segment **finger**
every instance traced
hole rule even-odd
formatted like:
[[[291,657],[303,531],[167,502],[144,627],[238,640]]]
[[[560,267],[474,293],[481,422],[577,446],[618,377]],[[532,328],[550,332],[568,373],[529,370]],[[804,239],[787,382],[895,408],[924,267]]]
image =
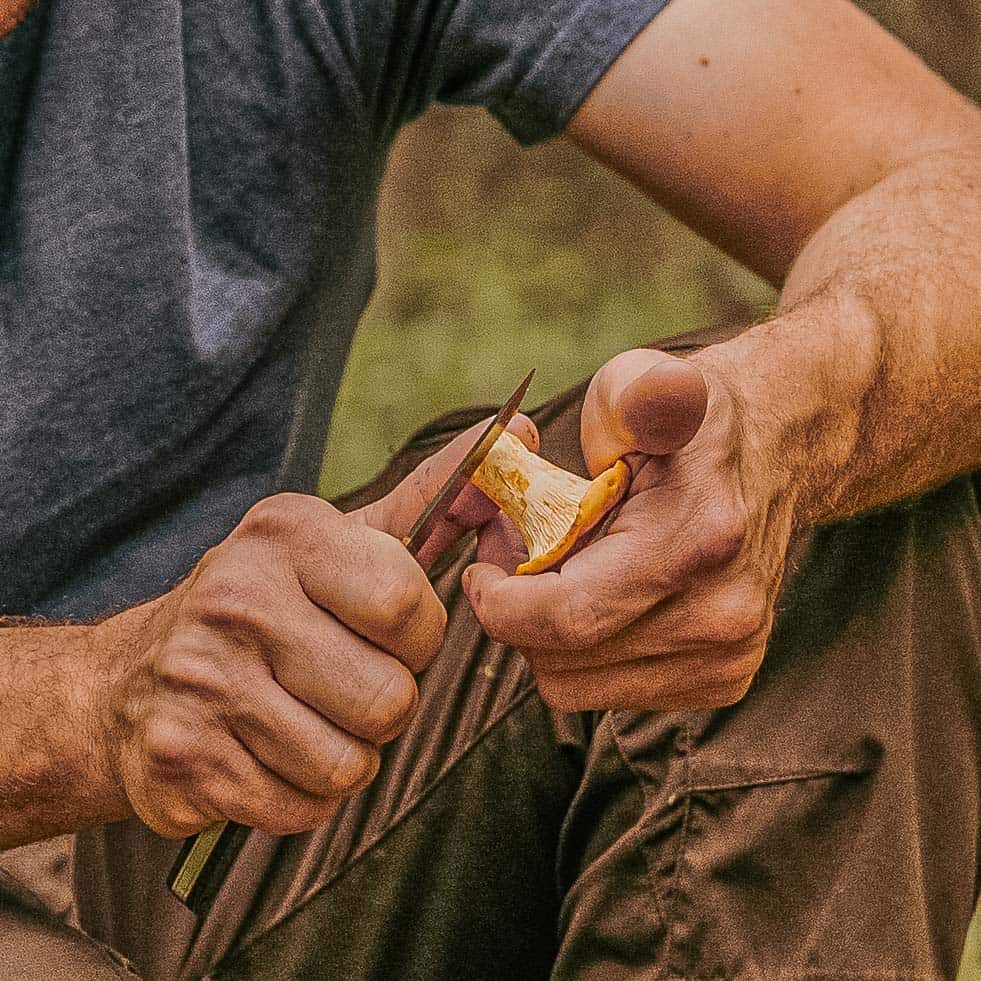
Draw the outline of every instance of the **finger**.
[[[340,523],[316,542],[295,551],[293,557],[295,573],[306,597],[363,638],[397,658],[413,670],[420,670],[431,662],[441,645],[446,621],[446,611],[421,568],[399,541],[387,534],[349,520]]]
[[[622,353],[609,361],[594,376],[587,391],[582,411],[581,436],[584,455],[590,471],[595,475],[627,454],[638,451],[652,455],[668,454],[687,444],[699,429],[708,405],[708,389],[703,375],[695,365],[658,351],[639,349]]]
[[[366,658],[352,656],[351,671],[338,670],[339,664],[318,672],[315,648],[300,630],[295,638],[280,633],[253,637],[258,657],[239,657],[227,649],[229,640],[215,647],[213,636],[204,630],[198,635],[185,633],[184,652],[162,660],[157,669],[167,708],[156,715],[144,739],[145,756],[170,781],[182,782],[220,758],[214,744],[230,732],[277,776],[310,793],[337,797],[363,786],[374,774],[377,763],[374,744],[395,736],[414,711],[417,696],[413,676],[397,660],[370,648]],[[282,686],[275,674],[292,659],[291,672],[304,677],[299,685],[308,701],[297,697]],[[311,607],[348,645],[346,652],[365,642]],[[318,703],[345,721],[344,729],[309,703]],[[270,649],[270,640],[290,643],[289,652]],[[283,608],[288,623],[299,617],[294,608]],[[177,715],[172,709],[185,706]]]
[[[695,652],[648,658],[624,665],[609,665],[555,673],[535,673],[539,692],[548,705],[561,711],[575,712],[599,709],[618,710],[667,711],[711,709],[735,703],[746,694],[761,663],[764,651],[762,646],[752,646],[720,658],[716,652]]]
[[[357,792],[374,777],[378,766],[378,747],[369,740],[359,738],[325,718],[281,688],[267,677],[264,684],[257,678],[257,686],[262,692],[239,710],[230,713],[226,724],[246,749],[271,772],[294,787],[321,798],[339,798]]]
[[[651,558],[649,537],[618,531],[618,518],[607,535],[578,552],[557,571],[530,576],[509,576],[495,565],[479,563],[464,571],[463,585],[475,613],[487,634],[497,641],[522,648],[568,651],[588,650],[621,631],[681,586],[675,570]]]
[[[254,755],[230,730],[215,720],[207,726],[187,725],[187,720],[158,715],[145,735],[145,752],[128,783],[133,808],[146,824],[165,837],[185,837],[215,820],[228,819],[282,834],[314,827],[329,819],[333,801],[359,791],[377,770],[377,750],[369,746],[363,760],[358,747],[345,746],[331,766],[331,778],[313,794],[277,774]]]
[[[528,556],[527,550],[520,533],[514,524],[503,514],[498,514],[482,527],[478,535],[477,560],[482,563],[492,563],[512,575],[519,564],[527,560]]]
[[[314,749],[326,736],[318,731],[318,723],[326,718],[346,732],[379,745],[398,736],[414,715],[418,700],[418,689],[410,669],[398,659],[378,649],[331,616],[308,604],[306,610],[298,606],[293,611],[285,612],[282,630],[271,640],[272,648],[267,654],[275,681],[245,693],[252,718],[265,729],[271,728],[264,720],[278,720],[272,727],[271,737],[285,739],[283,726],[290,724],[298,732],[302,730],[304,745]]]
[[[606,534],[573,555],[558,571],[534,576],[507,577],[490,564],[474,566],[464,574],[464,584],[477,617],[490,637],[515,646],[559,650],[585,650],[615,635],[659,604],[714,571],[730,566],[740,555],[746,542],[746,517],[720,494],[708,500],[703,493],[659,484],[625,501]]]
[[[378,757],[376,748],[363,746],[353,740],[337,753],[332,779],[322,793],[310,793],[279,776],[230,735],[226,742],[222,742],[213,756],[215,763],[201,777],[193,794],[194,802],[202,813],[208,813],[212,820],[227,819],[277,835],[294,834],[326,824],[334,814],[339,799],[358,793],[377,772]]]
[[[353,513],[360,521],[402,540],[486,427],[488,419],[463,432],[445,447],[425,461],[385,497]],[[425,568],[465,533],[481,525],[496,513],[497,506],[473,485],[465,488],[442,521],[437,524],[418,557],[419,563]],[[526,416],[518,414],[509,423],[507,429],[523,441],[532,450],[538,450],[538,434],[533,422]]]
[[[659,657],[665,658],[702,651],[724,656],[726,652],[767,636],[771,619],[771,602],[751,583],[727,579],[713,579],[697,590],[686,590],[660,604],[633,622],[624,630],[589,649],[571,652],[523,649],[522,654],[533,666],[536,672],[551,673],[617,664]]]

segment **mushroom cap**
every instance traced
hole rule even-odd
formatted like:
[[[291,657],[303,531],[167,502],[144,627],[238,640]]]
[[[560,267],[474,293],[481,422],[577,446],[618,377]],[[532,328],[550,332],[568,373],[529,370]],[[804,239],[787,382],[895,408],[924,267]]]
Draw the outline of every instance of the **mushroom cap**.
[[[561,539],[551,546],[548,551],[528,560],[517,567],[515,575],[528,575],[547,571],[559,563],[573,551],[574,547],[584,545],[588,535],[622,499],[628,489],[630,474],[629,467],[619,459],[614,465],[594,478],[580,501],[575,518]]]

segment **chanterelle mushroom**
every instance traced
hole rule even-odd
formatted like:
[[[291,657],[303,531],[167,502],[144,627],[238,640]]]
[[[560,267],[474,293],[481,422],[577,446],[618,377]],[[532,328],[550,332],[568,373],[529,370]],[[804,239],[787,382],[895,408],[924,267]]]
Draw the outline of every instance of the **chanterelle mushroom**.
[[[567,555],[577,541],[593,529],[622,498],[628,486],[629,469],[621,460],[591,481],[564,470],[528,450],[516,436],[506,431],[498,439],[472,478],[473,483],[495,502],[517,527],[523,538],[529,554],[529,560],[518,566],[515,574],[522,575],[546,571]]]

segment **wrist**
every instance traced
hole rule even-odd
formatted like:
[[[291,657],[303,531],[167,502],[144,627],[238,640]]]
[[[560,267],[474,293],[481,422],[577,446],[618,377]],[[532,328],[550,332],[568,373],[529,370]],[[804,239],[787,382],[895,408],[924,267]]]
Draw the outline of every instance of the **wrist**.
[[[84,738],[80,742],[85,748],[85,755],[78,769],[84,782],[82,792],[92,808],[97,823],[121,819],[130,813],[127,798],[113,765],[111,748],[115,734],[111,710],[112,695],[119,679],[120,643],[120,620],[123,615],[81,629],[85,631],[82,643],[85,667],[84,682],[70,687],[74,699],[73,712]]]
[[[130,810],[106,763],[106,733],[99,708],[105,683],[105,650],[98,639],[101,627],[86,625],[39,625],[6,624],[0,632],[3,656],[0,660],[0,684],[4,691],[4,720],[0,735],[0,850],[126,816]]]
[[[723,388],[732,402],[747,493],[768,507],[778,504],[790,509],[794,527],[826,522],[846,511],[853,465],[861,438],[863,404],[874,381],[876,360],[874,323],[864,303],[847,301],[826,289],[729,341],[703,349],[691,358],[709,377],[710,383]]]
[[[163,612],[162,599],[157,599],[117,614],[94,627],[90,643],[92,674],[84,696],[86,700],[84,714],[90,726],[92,752],[91,757],[93,785],[99,787],[102,797],[119,817],[128,816],[132,811],[120,762],[121,755],[133,729],[133,709],[140,701],[140,668],[151,638],[154,619]]]
[[[739,384],[739,379],[746,375],[741,359],[725,343],[704,349],[690,359],[704,373],[709,389],[709,407],[703,429],[712,443],[723,448],[749,515],[761,516],[777,511],[782,515],[793,515],[796,511],[799,484],[792,478],[792,469],[774,453],[767,420],[762,418],[753,399],[758,397]],[[786,518],[779,523],[787,524]]]

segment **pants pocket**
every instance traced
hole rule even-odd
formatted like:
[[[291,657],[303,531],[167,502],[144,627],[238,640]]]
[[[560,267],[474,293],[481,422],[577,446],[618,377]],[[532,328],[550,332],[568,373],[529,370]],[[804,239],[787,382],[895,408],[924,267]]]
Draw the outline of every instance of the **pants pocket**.
[[[933,962],[930,933],[917,887],[924,873],[906,844],[916,836],[889,824],[901,814],[883,774],[882,746],[871,738],[813,753],[808,760],[734,760],[701,753],[684,725],[621,716],[599,730],[584,783],[567,823],[567,841],[575,841],[580,865],[573,876],[568,854],[560,956],[553,976],[557,979],[752,978],[941,978]],[[581,829],[598,829],[590,840]]]

